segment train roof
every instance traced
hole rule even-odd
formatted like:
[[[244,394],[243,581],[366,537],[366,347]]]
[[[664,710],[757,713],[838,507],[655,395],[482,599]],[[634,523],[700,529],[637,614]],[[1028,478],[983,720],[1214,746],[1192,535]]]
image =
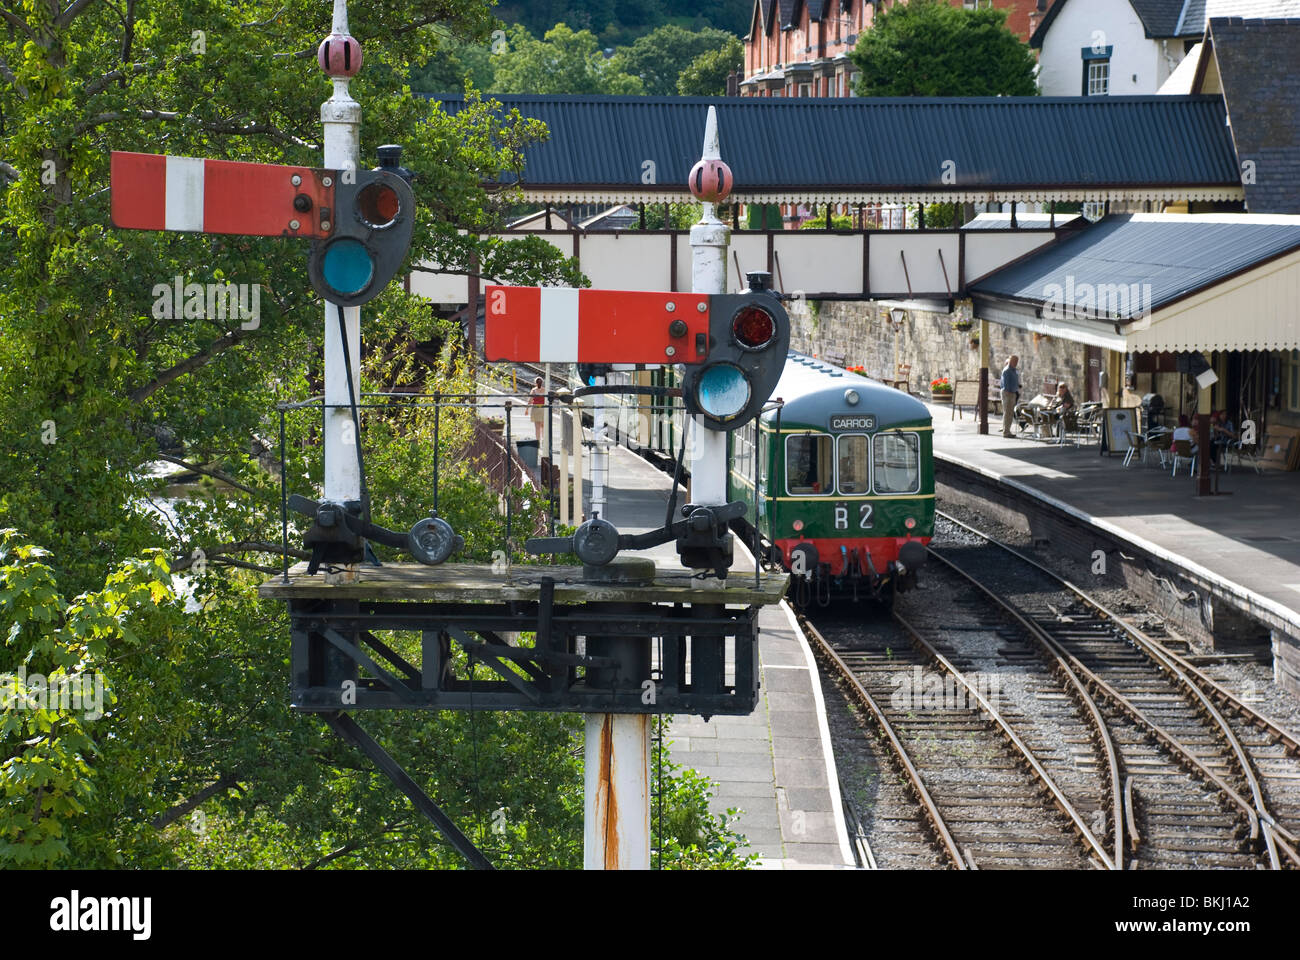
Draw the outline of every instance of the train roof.
[[[781,413],[782,421],[791,425],[818,425],[825,430],[828,416],[833,413],[869,413],[875,415],[879,427],[902,423],[928,422],[932,417],[926,405],[909,394],[812,357],[790,351],[784,370],[772,397],[784,399],[785,403]],[[848,388],[857,391],[862,400],[855,406],[850,406],[843,397]],[[763,415],[765,421],[774,422],[777,414],[774,410]]]

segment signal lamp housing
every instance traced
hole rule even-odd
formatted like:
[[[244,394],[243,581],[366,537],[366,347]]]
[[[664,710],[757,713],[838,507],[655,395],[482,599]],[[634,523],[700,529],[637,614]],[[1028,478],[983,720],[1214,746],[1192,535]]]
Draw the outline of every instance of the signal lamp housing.
[[[713,295],[710,299],[709,318],[709,349],[704,364],[686,366],[683,384],[683,399],[689,413],[700,417],[705,427],[718,431],[730,431],[752,420],[772,395],[783,371],[789,346],[790,330],[789,318],[781,303],[769,290],[756,289],[740,294]]]

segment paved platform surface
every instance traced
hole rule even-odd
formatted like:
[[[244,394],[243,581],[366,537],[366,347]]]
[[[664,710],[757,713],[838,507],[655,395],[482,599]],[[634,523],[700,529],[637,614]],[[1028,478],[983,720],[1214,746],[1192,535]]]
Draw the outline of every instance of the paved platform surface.
[[[1152,456],[1146,466],[1136,460],[1125,469],[1122,456],[1101,456],[1095,443],[1077,448],[1018,438],[1005,439],[991,416],[989,435],[980,436],[973,418],[952,421],[950,406],[930,405],[934,416],[936,456],[1005,481],[1084,516],[1111,534],[1123,536],[1155,554],[1218,582],[1300,629],[1300,474],[1267,470],[1259,476],[1247,465],[1219,475],[1219,490],[1230,495],[1199,498],[1184,466],[1176,478]]]
[[[733,827],[748,840],[744,852],[759,853],[763,867],[778,869],[853,867],[853,859],[845,826],[834,760],[815,660],[785,605],[765,607],[760,617],[760,702],[749,717],[676,717],[666,731],[672,759],[711,778],[718,785],[709,807],[717,814],[736,807],[742,811]],[[663,526],[671,478],[626,448],[611,447],[606,516],[623,533],[637,533]],[[673,544],[642,552],[664,565],[680,565]],[[523,411],[512,411],[514,436],[533,437],[533,430]],[[752,559],[744,551],[737,555],[733,576],[753,571]],[[584,503],[590,503],[591,483],[585,482]],[[678,503],[685,503],[685,490],[679,491]]]

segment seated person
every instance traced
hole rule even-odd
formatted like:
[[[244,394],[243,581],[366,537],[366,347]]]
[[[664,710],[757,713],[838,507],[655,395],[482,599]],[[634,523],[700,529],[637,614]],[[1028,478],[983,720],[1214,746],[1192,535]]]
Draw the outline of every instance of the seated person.
[[[1076,403],[1065,382],[1058,383],[1058,385],[1055,397],[1048,403],[1048,409],[1063,415],[1074,411]]]
[[[1235,442],[1238,438],[1234,425],[1227,416],[1226,410],[1220,410],[1212,413],[1210,422],[1213,462],[1217,463],[1221,462],[1223,451]]]
[[[1170,453],[1174,452],[1176,444],[1180,441],[1187,441],[1190,445],[1193,456],[1199,451],[1195,435],[1189,425],[1189,417],[1185,414],[1180,414],[1177,426],[1171,436]]]

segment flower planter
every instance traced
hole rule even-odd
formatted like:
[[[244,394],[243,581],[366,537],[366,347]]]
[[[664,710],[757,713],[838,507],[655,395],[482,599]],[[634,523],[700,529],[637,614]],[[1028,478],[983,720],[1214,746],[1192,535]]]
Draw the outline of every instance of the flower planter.
[[[931,397],[933,402],[940,403],[951,402],[953,397],[952,392],[932,392]]]

